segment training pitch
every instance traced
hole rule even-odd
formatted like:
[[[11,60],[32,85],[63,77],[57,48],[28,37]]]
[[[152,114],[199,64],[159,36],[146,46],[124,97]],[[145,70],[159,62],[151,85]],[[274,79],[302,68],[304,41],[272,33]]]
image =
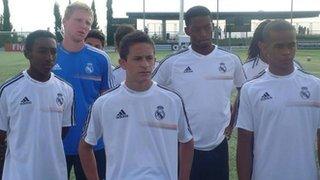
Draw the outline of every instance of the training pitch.
[[[17,52],[0,52],[0,85],[7,79],[15,75],[28,67],[28,61],[24,58],[23,53]],[[310,73],[315,75],[320,78],[320,50],[297,50],[296,56],[296,60],[302,65],[305,70]],[[232,137],[229,141],[230,167],[230,180],[234,180],[237,179],[236,172],[235,154],[236,148],[236,133],[235,130]],[[158,61],[159,61],[174,52],[171,51],[159,51],[155,54]],[[231,51],[236,54],[240,57],[243,62],[245,62],[246,56],[246,50],[235,49]],[[107,54],[111,55],[110,56],[114,65],[118,65],[118,55],[113,52]],[[71,179],[75,179],[74,176],[71,176]]]

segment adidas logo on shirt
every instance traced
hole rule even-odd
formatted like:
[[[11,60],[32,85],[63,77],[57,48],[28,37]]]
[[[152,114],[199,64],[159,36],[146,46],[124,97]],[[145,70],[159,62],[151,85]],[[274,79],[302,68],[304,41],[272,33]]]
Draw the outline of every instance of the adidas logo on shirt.
[[[119,119],[128,117],[128,116],[122,108],[118,114],[117,113],[116,119]]]
[[[59,64],[55,64],[53,68],[51,69],[54,70],[61,70],[62,69]]]
[[[31,101],[26,97],[25,97],[21,100],[20,105],[32,104],[31,103]]]
[[[184,71],[184,73],[192,73],[194,71],[188,66]]]
[[[261,98],[260,100],[263,101],[270,99],[272,99],[272,98],[269,94],[268,92],[265,92]]]

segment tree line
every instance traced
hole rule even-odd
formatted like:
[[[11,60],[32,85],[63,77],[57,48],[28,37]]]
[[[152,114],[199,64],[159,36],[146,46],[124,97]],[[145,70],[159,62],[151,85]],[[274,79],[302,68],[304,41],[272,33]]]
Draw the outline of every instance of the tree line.
[[[0,47],[2,47],[7,43],[16,43],[20,42],[24,40],[24,36],[18,36],[18,35],[13,28],[13,27],[10,21],[10,19],[9,0],[2,0],[3,4],[3,12],[0,16]],[[58,42],[61,42],[63,39],[62,20],[62,17],[60,12],[60,8],[59,3],[55,2],[53,10],[53,14],[55,18],[54,27],[55,34]],[[95,1],[93,0],[91,6],[91,8],[93,12],[93,22],[91,28],[92,29],[99,29],[99,25],[98,25],[96,9],[95,5]],[[112,17],[112,0],[107,0],[107,21],[111,23],[107,24],[107,29],[111,24],[113,18]],[[71,0],[69,0],[69,5],[71,2]]]

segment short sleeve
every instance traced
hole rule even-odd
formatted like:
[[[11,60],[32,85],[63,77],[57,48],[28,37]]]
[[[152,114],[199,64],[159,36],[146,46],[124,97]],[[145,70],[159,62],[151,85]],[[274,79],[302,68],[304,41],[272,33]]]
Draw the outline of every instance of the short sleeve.
[[[100,89],[101,91],[105,91],[113,87],[114,87],[114,77],[112,72],[111,61],[110,63],[110,58],[105,52],[104,54],[104,58],[103,65],[100,67],[103,68],[102,73],[102,79],[101,84],[102,82]]]
[[[152,79],[159,84],[165,86],[169,86],[171,81],[171,68],[172,68],[167,61],[169,61],[165,59],[163,60],[162,60],[155,70],[153,72],[153,77]]]
[[[0,95],[0,130],[7,131],[8,129],[9,117],[8,112],[8,108],[5,96],[5,94],[3,91]]]
[[[89,112],[85,127],[84,126],[83,138],[88,144],[93,145],[93,146],[97,144],[98,139],[102,136],[102,132],[101,121],[99,113],[99,108],[97,103],[94,103]]]
[[[234,80],[234,84],[236,87],[240,87],[245,83],[246,79],[246,77],[242,66],[241,61],[237,56],[235,60],[235,65]]]
[[[246,87],[244,87],[241,89],[240,98],[240,103],[238,115],[236,127],[239,128],[241,128],[250,131],[254,131],[254,127],[253,118],[252,108],[253,108],[250,103],[249,98]]]
[[[75,108],[74,93],[73,89],[70,87],[71,88],[67,89],[66,105],[64,110],[63,113],[63,121],[62,126],[65,127],[73,126],[75,125],[74,108]]]
[[[114,84],[117,85],[121,84],[121,82],[123,82],[125,80],[126,76],[126,71],[120,67],[118,67],[114,69],[113,72],[114,80]]]
[[[192,135],[192,133],[189,124],[187,116],[184,105],[181,99],[180,118],[179,116],[178,127],[178,137],[179,142],[184,143],[185,143],[189,141],[193,138]]]

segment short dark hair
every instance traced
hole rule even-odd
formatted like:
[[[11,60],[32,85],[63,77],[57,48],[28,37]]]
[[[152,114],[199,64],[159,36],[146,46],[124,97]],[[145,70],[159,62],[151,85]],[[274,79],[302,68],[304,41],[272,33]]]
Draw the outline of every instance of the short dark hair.
[[[56,39],[55,35],[50,32],[46,30],[37,30],[32,32],[26,37],[26,39],[24,45],[24,54],[27,58],[27,53],[32,51],[32,48],[36,39],[41,38],[52,38],[56,40]]]
[[[248,52],[248,59],[250,59],[256,57],[260,54],[260,50],[258,46],[258,43],[263,41],[263,30],[266,25],[270,22],[272,21],[268,19],[260,23],[255,30],[249,47]]]
[[[141,31],[135,30],[137,31],[135,31],[124,36],[120,42],[119,50],[119,54],[121,59],[127,59],[128,53],[129,55],[129,50],[131,46],[137,43],[146,43],[152,45],[153,49],[155,49],[154,44],[154,43],[149,36],[145,33]]]
[[[277,19],[270,22],[264,27],[262,37],[263,42],[267,42],[268,39],[270,39],[270,32],[273,31],[290,31],[294,33],[296,33],[296,31],[294,27],[288,22],[285,20],[281,19]]]
[[[132,25],[128,24],[123,24],[121,25],[117,28],[115,33],[114,36],[114,41],[117,49],[119,48],[121,39],[126,35],[130,33],[135,31],[135,29]]]
[[[99,39],[101,41],[102,45],[103,48],[105,45],[105,36],[101,31],[96,29],[92,29],[92,31],[91,29],[85,39],[86,40],[88,38],[92,38]]]
[[[211,13],[209,9],[203,6],[195,6],[191,8],[185,13],[184,17],[186,26],[189,26],[191,23],[192,18],[200,16],[210,16],[208,17],[212,18]]]

